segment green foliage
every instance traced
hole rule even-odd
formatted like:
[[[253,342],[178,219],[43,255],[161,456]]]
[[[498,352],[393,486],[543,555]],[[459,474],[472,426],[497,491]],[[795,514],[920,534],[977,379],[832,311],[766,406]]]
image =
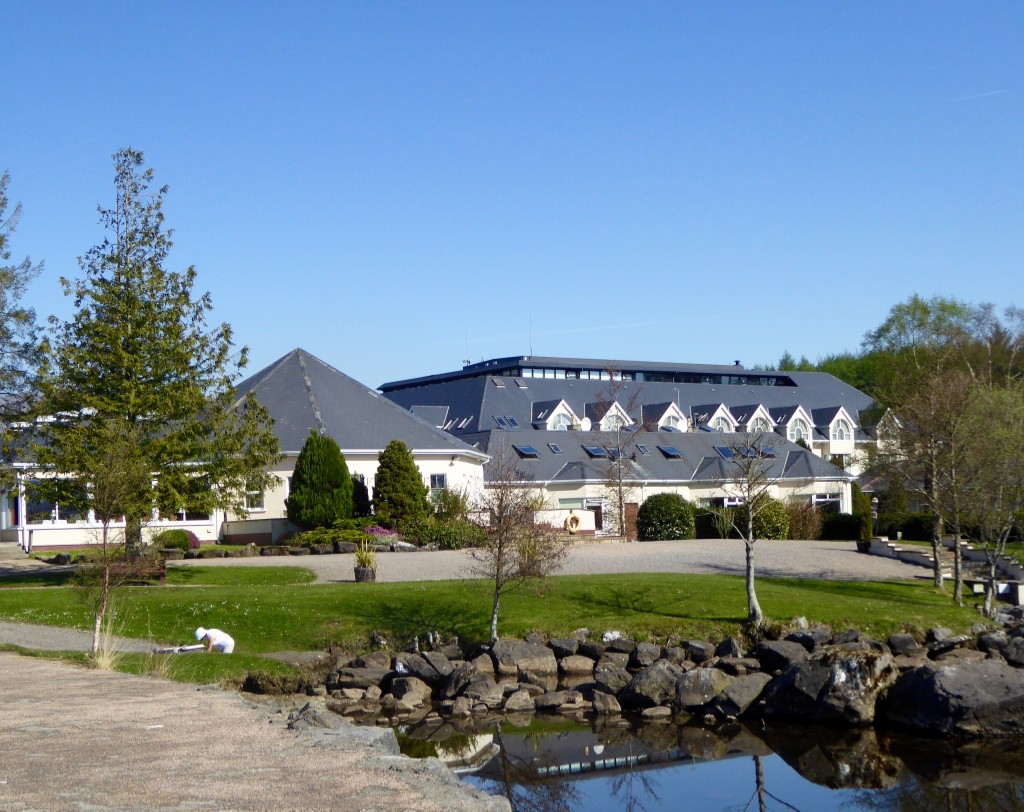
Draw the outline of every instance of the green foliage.
[[[358,516],[353,518],[336,520],[333,525],[334,529],[356,530],[361,531],[377,524],[375,517],[371,516]]]
[[[178,549],[187,552],[201,547],[201,543],[195,533],[179,528],[163,530],[162,532],[153,537],[153,545],[158,548],[163,548]]]
[[[429,491],[415,462],[411,452],[401,440],[392,440],[380,454],[373,492],[373,502],[374,514],[378,522],[384,526],[400,530],[406,525],[430,516],[433,511],[427,497]]]
[[[653,540],[690,539],[695,538],[695,519],[693,506],[677,493],[660,493],[649,496],[640,507],[637,514],[638,539],[646,541]]]
[[[791,499],[785,503],[789,523],[788,538],[796,540],[816,540],[820,538],[824,519],[822,511],[815,507],[809,500]]]
[[[9,200],[7,193],[10,177],[5,171],[0,177],[0,338],[3,350],[0,361],[0,409],[4,417],[13,417],[22,409],[38,354],[36,319],[35,311],[20,304],[30,282],[41,272],[42,265],[33,265],[28,257],[15,264],[8,264],[12,254],[9,244],[10,235],[14,232],[21,213],[21,205],[16,205],[8,215]]]
[[[469,508],[469,500],[467,494],[459,489],[451,488],[444,488],[431,493],[431,501],[434,507],[435,515],[441,520],[462,520],[466,518]]]
[[[333,546],[340,543],[351,543],[359,546],[366,540],[367,536],[363,529],[354,528],[324,527],[317,527],[294,535],[289,541],[290,546],[304,546],[308,547],[323,546]]]
[[[106,477],[117,498],[106,496],[107,507],[124,505],[127,541],[133,548],[141,543],[141,524],[148,519],[154,503],[165,516],[183,510],[204,514],[222,509],[244,514],[245,492],[268,489],[275,479],[267,470],[279,452],[266,410],[250,396],[240,404],[233,384],[247,360],[247,349],[234,347],[231,329],[226,323],[209,328],[206,320],[213,307],[209,294],[194,295],[195,268],[173,273],[165,268],[172,243],[161,211],[167,187],[151,190],[153,170],[143,168],[143,154],[127,148],[115,154],[115,207],[99,211],[108,236],[80,259],[81,279],[61,279],[65,294],[73,299],[75,310],[70,321],[56,325],[39,371],[38,414],[73,416],[41,423],[38,440],[30,449],[41,466],[66,474],[66,494],[81,511],[98,507],[91,495],[97,475]]]
[[[765,497],[753,519],[753,529],[756,539],[786,539],[789,531],[789,518],[785,506],[781,501]]]
[[[369,491],[364,479],[360,476],[352,475],[352,503],[353,507],[352,512],[353,517],[370,517],[372,510],[372,506]]]
[[[858,518],[860,522],[859,539],[869,541],[873,536],[874,532],[872,516],[872,507],[871,496],[863,492],[857,483],[852,483],[852,492],[853,512]]]
[[[885,513],[878,516],[878,530],[880,535],[887,536],[890,540],[894,541],[898,538],[898,534],[902,534],[902,540],[931,541],[933,537],[935,519],[932,513],[907,513],[895,514]]]
[[[841,513],[828,513],[824,515],[821,536],[821,540],[857,540],[861,538],[861,517],[855,514]]]
[[[351,518],[353,511],[353,482],[343,455],[336,441],[332,438],[311,430],[298,456],[292,477],[290,493],[286,500],[287,518],[302,528],[331,527],[337,520]]]
[[[415,522],[407,526],[404,534],[407,541],[423,546],[436,546],[442,549],[450,549],[454,550],[480,546],[486,539],[486,531],[475,523],[461,519],[450,519],[432,518]]]

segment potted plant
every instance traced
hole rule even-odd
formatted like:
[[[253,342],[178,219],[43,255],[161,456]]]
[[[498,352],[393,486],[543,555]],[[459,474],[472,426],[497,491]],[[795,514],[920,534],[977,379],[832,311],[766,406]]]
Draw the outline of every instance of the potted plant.
[[[375,548],[371,547],[369,538],[364,537],[355,552],[355,565],[354,570],[356,582],[371,582],[375,581],[376,573],[376,553]]]

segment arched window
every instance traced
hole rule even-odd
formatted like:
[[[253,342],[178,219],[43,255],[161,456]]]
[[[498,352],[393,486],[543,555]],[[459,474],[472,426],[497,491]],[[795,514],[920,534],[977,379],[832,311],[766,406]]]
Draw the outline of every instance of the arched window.
[[[570,416],[564,413],[556,413],[548,422],[548,429],[552,431],[566,431],[571,428],[572,422]]]
[[[619,414],[609,414],[604,418],[603,425],[603,430],[615,432],[620,430],[626,425],[624,420]]]
[[[670,414],[663,419],[661,426],[666,429],[677,431],[682,431],[680,418],[676,415]]]
[[[837,441],[843,441],[851,439],[851,429],[849,424],[845,419],[839,418],[833,425],[831,439]]]
[[[795,441],[800,440],[809,441],[809,428],[807,423],[802,418],[798,418],[790,424],[789,435],[790,440]]]
[[[769,422],[764,417],[757,417],[750,425],[750,432],[755,433],[765,433],[770,431],[771,429]]]
[[[723,433],[727,433],[731,431],[731,426],[726,418],[719,416],[712,423],[712,427],[713,429]]]

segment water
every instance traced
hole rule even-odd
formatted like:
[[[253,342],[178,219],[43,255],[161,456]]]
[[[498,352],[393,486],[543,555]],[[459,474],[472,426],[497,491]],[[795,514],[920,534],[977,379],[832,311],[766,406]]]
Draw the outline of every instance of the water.
[[[864,730],[834,729],[796,726],[748,727],[733,724],[716,730],[670,724],[595,723],[594,727],[556,717],[498,721],[478,730],[458,730],[449,722],[433,722],[404,726],[397,731],[404,753],[421,756],[434,755],[446,761],[464,780],[491,793],[507,796],[516,812],[630,811],[687,810],[921,810],[1024,810],[1024,741],[946,742]]]

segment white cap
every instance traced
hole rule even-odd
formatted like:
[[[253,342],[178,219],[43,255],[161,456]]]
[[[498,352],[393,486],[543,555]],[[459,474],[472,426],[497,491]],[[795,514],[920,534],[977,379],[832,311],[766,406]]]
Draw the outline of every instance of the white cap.
[[[207,636],[207,630],[202,627],[198,627],[195,632],[195,637],[197,641],[201,641],[205,637]]]

